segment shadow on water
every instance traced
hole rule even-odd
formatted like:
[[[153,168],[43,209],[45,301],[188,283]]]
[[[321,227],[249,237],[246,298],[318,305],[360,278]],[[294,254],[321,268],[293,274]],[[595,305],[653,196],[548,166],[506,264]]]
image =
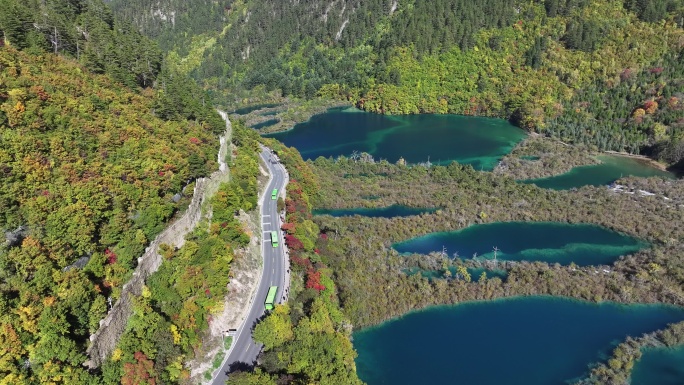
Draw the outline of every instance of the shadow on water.
[[[329,215],[335,217],[355,216],[356,215],[374,218],[386,218],[403,217],[433,213],[440,209],[438,208],[423,208],[411,207],[400,205],[392,205],[392,206],[376,208],[363,208],[341,209],[316,209],[312,211],[313,215]]]
[[[668,171],[674,174],[678,178],[683,178],[684,176],[684,158],[677,163],[667,168],[667,172]]]

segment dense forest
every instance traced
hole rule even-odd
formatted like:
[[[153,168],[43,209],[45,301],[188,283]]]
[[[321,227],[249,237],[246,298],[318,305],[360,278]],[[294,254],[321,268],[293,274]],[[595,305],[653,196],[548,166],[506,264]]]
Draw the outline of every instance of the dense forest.
[[[477,2],[459,0],[419,1],[394,1],[390,0],[313,2],[253,0],[199,7],[190,14],[205,15],[177,28],[168,25],[164,31],[177,38],[178,44],[166,46],[169,60],[203,83],[219,104],[243,101],[243,87],[257,94],[276,90],[281,96],[307,98],[325,97],[350,101],[365,110],[389,114],[450,113],[504,117],[527,129],[544,133],[568,142],[593,145],[599,149],[643,153],[673,165],[681,161],[684,151],[682,128],[684,121],[684,59],[684,2],[680,0],[547,0],[543,1],[493,0]],[[121,14],[156,15],[159,9],[175,9],[172,2],[161,2],[155,7],[112,0]],[[147,22],[143,16],[130,17],[143,32],[163,23],[159,17]]]
[[[217,168],[218,135],[224,133],[227,125],[214,110],[206,94],[192,80],[164,65],[161,51],[154,42],[138,33],[130,24],[117,20],[107,6],[97,0],[31,1],[1,0],[0,10],[0,225],[5,238],[0,245],[0,375],[2,384],[73,383],[141,383],[130,373],[143,373],[151,364],[145,384],[153,380],[152,373],[167,384],[183,377],[182,361],[190,356],[207,321],[207,312],[222,298],[230,259],[247,237],[232,215],[239,209],[249,210],[256,205],[256,145],[245,129],[236,128],[237,152],[231,166],[236,167],[231,184],[222,187],[213,203],[215,221],[210,232],[195,232],[182,250],[165,250],[169,261],[152,280],[140,300],[115,357],[100,371],[88,371],[84,365],[88,340],[109,308],[108,300],[116,301],[148,243],[190,203],[195,179],[207,175]],[[187,280],[188,271],[214,277],[210,283]],[[157,336],[168,337],[169,345],[155,346]],[[203,299],[194,298],[196,285],[202,286]]]
[[[6,43],[32,54],[47,52],[75,57],[93,73],[107,73],[116,80],[130,87],[139,86],[144,87],[151,86],[161,68],[161,51],[153,42],[136,31],[131,24],[115,19],[110,9],[100,1],[92,0],[62,0],[43,2],[36,0],[21,1],[13,0],[1,0],[0,7],[4,11],[0,15],[0,30]]]
[[[105,0],[111,6],[113,12],[123,20],[128,20],[138,27],[144,35],[153,39],[158,43],[161,49],[166,51],[176,48],[180,49],[180,55],[185,56],[194,36],[208,32],[219,31],[223,29],[226,16],[231,7],[232,0],[211,1],[207,0],[189,2],[180,0],[164,1],[157,1]]]
[[[640,152],[674,165],[684,162],[684,0],[544,0],[330,1],[254,0],[183,2],[169,0],[130,3],[112,0],[113,12],[99,0],[0,0],[0,228],[7,234],[0,255],[0,383],[146,384],[187,382],[190,374],[183,364],[196,353],[214,311],[225,294],[232,263],[249,237],[234,213],[257,207],[258,134],[237,123],[234,128],[230,183],[221,185],[210,204],[212,213],[178,250],[162,246],[164,263],[134,300],[134,313],[113,354],[100,369],[89,371],[83,365],[88,338],[108,310],[107,298],[116,299],[149,241],[184,209],[193,190],[193,180],[216,169],[216,137],[226,127],[211,105],[239,103],[243,95],[273,93],[286,97],[346,100],[368,111],[391,114],[450,113],[504,117],[525,128],[591,149]],[[590,186],[573,191],[552,191],[517,183],[511,176],[480,172],[457,164],[429,167],[341,158],[304,162],[296,151],[266,139],[290,171],[284,230],[293,273],[288,303],[277,307],[253,331],[264,346],[257,370],[231,375],[230,384],[358,384],[350,332],[426,306],[522,295],[558,295],[594,301],[684,303],[683,220],[684,185],[679,181],[625,179],[620,184],[653,192],[654,196],[628,195]],[[459,274],[433,279],[405,272],[412,268],[461,271],[479,262],[436,255],[404,257],[392,250],[391,243],[418,235],[496,221],[553,221],[597,224],[649,241],[653,247],[614,262],[610,274],[593,274],[594,267],[560,266],[539,262],[501,263],[507,278]],[[310,209],[393,205],[441,207],[435,213],[392,219],[312,217]],[[645,340],[621,344],[604,366],[597,366],[586,381],[596,383],[624,379]],[[667,345],[681,342],[681,324],[654,336]]]
[[[212,313],[222,307],[231,273],[231,261],[244,255],[242,250],[251,240],[243,225],[234,214],[239,211],[248,211],[256,208],[257,200],[258,149],[253,131],[237,123],[233,128],[233,140],[237,147],[230,161],[231,181],[222,184],[210,202],[211,212],[186,239],[185,243],[178,251],[164,244],[160,248],[164,262],[158,271],[149,277],[141,295],[135,298],[134,312],[128,323],[126,331],[118,342],[117,347],[103,366],[101,382],[105,384],[163,384],[188,383],[190,373],[185,363],[195,356],[195,351],[202,343],[202,336],[212,319]]]

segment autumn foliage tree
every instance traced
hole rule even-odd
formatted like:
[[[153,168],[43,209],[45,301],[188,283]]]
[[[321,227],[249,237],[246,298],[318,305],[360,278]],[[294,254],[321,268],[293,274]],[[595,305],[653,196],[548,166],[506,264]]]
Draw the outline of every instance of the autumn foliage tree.
[[[315,290],[319,292],[327,288],[321,284],[321,272],[310,268],[307,272],[307,276],[306,287]]]
[[[286,222],[281,226],[281,230],[285,231],[289,234],[293,234],[295,232],[296,228],[295,224],[293,223]]]
[[[0,378],[8,378],[9,383],[40,383],[59,378],[74,385],[100,380],[99,374],[88,372],[83,365],[89,335],[97,330],[108,309],[107,298],[116,300],[149,241],[166,226],[168,220],[187,204],[192,185],[182,191],[192,176],[189,157],[197,153],[207,171],[216,168],[217,141],[212,124],[220,121],[219,130],[226,127],[210,105],[200,106],[206,119],[197,115],[190,121],[176,115],[164,120],[152,111],[158,96],[153,89],[137,89],[135,80],[125,86],[118,81],[129,75],[114,76],[106,71],[95,74],[60,50],[60,55],[46,54],[36,55],[16,50],[17,35],[13,35],[9,45],[0,48],[0,230],[14,233],[13,242],[0,241],[0,282],[0,339],[11,340],[18,335],[20,345],[9,349],[0,348]],[[6,5],[17,1],[0,1],[1,15]],[[7,20],[4,14],[0,16],[0,31]],[[26,2],[22,7],[37,6],[39,2]],[[176,195],[182,196],[180,201],[172,199]]]
[[[141,352],[136,352],[134,355],[135,362],[131,363],[125,363],[123,367],[124,369],[124,374],[121,379],[121,385],[156,385],[157,378],[156,377],[156,373],[154,369],[154,362],[148,359],[146,355]]]

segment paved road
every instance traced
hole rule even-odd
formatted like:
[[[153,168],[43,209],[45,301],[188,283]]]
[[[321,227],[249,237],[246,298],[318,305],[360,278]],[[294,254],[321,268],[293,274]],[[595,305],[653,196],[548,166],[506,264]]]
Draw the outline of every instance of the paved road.
[[[282,197],[282,191],[285,187],[286,180],[285,169],[279,162],[273,163],[276,157],[266,148],[260,155],[268,167],[271,178],[261,199],[263,204],[261,209],[262,221],[262,236],[263,274],[248,316],[241,328],[237,330],[236,335],[233,340],[233,346],[227,358],[211,384],[216,385],[224,385],[229,371],[253,366],[262,347],[252,339],[252,330],[256,322],[264,313],[264,302],[270,286],[278,286],[277,298],[279,303],[283,296],[283,289],[289,285],[289,280],[285,279],[287,275],[285,260],[284,242],[280,228],[281,224],[277,208],[277,200],[271,200],[272,189],[278,188],[278,195]],[[272,230],[277,231],[279,239],[279,247],[273,248],[270,241],[270,234]]]

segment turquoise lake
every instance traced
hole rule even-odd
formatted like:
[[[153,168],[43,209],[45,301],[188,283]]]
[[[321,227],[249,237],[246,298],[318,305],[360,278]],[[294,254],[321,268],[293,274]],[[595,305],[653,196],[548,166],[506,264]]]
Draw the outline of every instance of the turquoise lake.
[[[501,119],[448,115],[426,114],[399,116],[391,116],[364,112],[351,108],[334,108],[323,114],[315,115],[307,122],[298,124],[291,130],[267,135],[281,141],[288,146],[296,147],[305,159],[314,159],[320,156],[327,157],[348,156],[355,152],[366,152],[374,156],[376,160],[385,159],[390,162],[395,162],[402,157],[409,163],[417,163],[429,161],[434,164],[448,164],[453,160],[466,164],[471,164],[476,170],[492,170],[500,158],[510,152],[514,146],[526,136],[524,131]]]
[[[551,177],[521,181],[523,183],[530,184],[534,184],[540,187],[558,190],[576,188],[587,185],[595,186],[608,185],[620,178],[628,176],[645,177],[651,177],[656,176],[670,179],[675,178],[675,174],[658,169],[638,159],[618,156],[603,155],[598,157],[602,164],[582,166],[574,168],[566,173]]]
[[[684,347],[678,347],[676,348],[653,348],[645,349],[641,358],[636,364],[633,369],[631,380],[631,385],[680,385],[684,384]]]
[[[450,256],[457,252],[460,258],[471,258],[476,252],[478,258],[493,259],[493,247],[498,247],[497,259],[516,261],[539,261],[567,265],[573,262],[579,266],[610,264],[620,256],[633,253],[648,246],[648,244],[636,239],[598,226],[582,224],[571,224],[544,222],[499,222],[472,226],[457,231],[434,233],[397,243],[392,246],[400,253],[414,253],[425,254],[442,251],[443,246]]]
[[[403,217],[415,215],[419,215],[423,213],[434,213],[437,209],[416,208],[399,205],[393,205],[388,207],[378,208],[367,208],[345,209],[316,209],[311,212],[315,215],[329,215],[336,217],[352,216],[357,215],[376,218],[384,218]]]
[[[684,319],[684,309],[662,306],[603,304],[599,305],[570,300],[547,297],[528,297],[486,302],[475,302],[451,306],[433,307],[353,334],[353,343],[359,355],[356,360],[359,377],[369,385],[459,384],[470,385],[562,385],[587,373],[587,365],[605,358],[617,344],[629,335],[636,336]]]

